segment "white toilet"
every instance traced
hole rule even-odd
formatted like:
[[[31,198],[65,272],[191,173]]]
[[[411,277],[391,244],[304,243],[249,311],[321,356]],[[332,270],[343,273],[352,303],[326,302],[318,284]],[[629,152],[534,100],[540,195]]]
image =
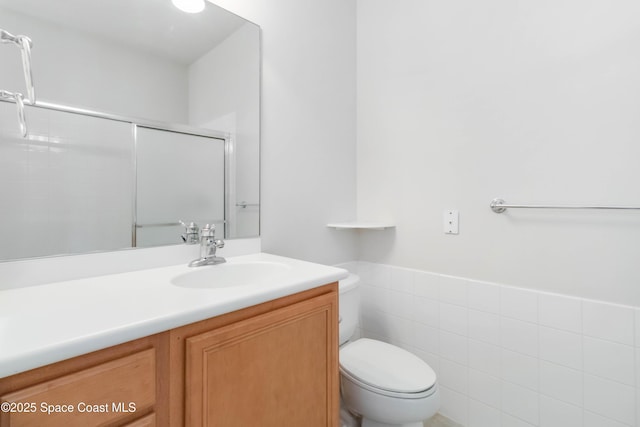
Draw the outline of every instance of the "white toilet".
[[[363,427],[422,427],[424,421],[436,413],[440,405],[440,395],[434,371],[421,359],[404,349],[379,341],[364,338],[349,342],[358,324],[359,312],[359,277],[351,273],[348,278],[339,282],[340,342],[340,377],[342,402],[348,411],[361,417]]]

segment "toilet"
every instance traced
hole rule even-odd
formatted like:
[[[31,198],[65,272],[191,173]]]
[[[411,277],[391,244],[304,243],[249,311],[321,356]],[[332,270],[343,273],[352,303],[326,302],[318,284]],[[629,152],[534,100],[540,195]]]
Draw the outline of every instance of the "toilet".
[[[339,299],[340,377],[343,425],[348,426],[354,425],[344,418],[344,409],[361,418],[361,427],[422,427],[424,421],[436,413],[440,405],[440,396],[435,373],[424,361],[408,351],[384,342],[365,338],[350,341],[358,324],[359,312],[359,276],[350,273],[349,277],[339,282]]]

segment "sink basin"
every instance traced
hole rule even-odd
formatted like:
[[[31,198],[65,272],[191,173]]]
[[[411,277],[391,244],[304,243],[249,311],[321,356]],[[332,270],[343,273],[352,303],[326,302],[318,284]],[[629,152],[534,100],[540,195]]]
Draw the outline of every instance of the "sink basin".
[[[291,267],[283,263],[258,261],[250,262],[227,263],[201,267],[195,267],[193,271],[179,275],[170,280],[173,285],[188,288],[211,289],[220,288],[250,286],[255,285],[263,285],[277,282],[279,278],[284,277],[291,268]]]

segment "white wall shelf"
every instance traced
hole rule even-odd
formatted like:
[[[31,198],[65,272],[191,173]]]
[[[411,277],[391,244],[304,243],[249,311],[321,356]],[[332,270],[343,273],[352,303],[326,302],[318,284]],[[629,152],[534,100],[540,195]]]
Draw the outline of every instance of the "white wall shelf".
[[[387,221],[349,221],[345,222],[330,223],[326,226],[330,228],[341,229],[350,229],[373,230],[381,230],[391,228],[395,228],[395,224],[391,222]]]

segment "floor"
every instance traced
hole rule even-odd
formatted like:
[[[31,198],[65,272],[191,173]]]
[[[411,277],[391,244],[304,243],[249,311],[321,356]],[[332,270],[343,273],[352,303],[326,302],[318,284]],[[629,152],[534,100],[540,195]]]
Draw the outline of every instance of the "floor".
[[[424,427],[462,427],[460,424],[456,423],[445,417],[437,413],[435,416],[424,422]],[[341,409],[341,427],[356,427],[360,425],[360,422],[351,416],[346,413],[342,407]]]
[[[461,425],[452,421],[445,417],[440,415],[441,414],[436,414],[435,416],[428,420],[424,422],[424,427],[462,427]]]

